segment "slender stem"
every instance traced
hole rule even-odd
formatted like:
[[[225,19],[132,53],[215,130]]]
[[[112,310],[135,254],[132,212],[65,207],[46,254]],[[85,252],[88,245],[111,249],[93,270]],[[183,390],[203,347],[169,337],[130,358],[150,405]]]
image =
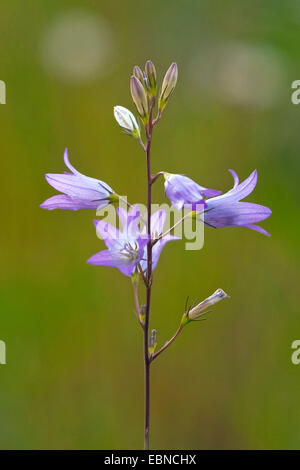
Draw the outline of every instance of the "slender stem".
[[[154,184],[154,183],[158,178],[164,174],[164,172],[160,171],[162,172],[159,172],[156,174],[152,176],[152,184]]]
[[[143,142],[141,138],[139,138],[138,141],[145,152],[146,152],[146,147]]]
[[[153,127],[157,124],[161,117],[162,113],[162,112],[163,111],[159,110],[157,115],[156,117],[153,121]]]
[[[150,306],[151,292],[151,286],[147,288],[147,300],[146,315],[144,329],[144,355],[145,389],[145,417],[144,440],[144,449],[149,451],[150,446],[149,442],[150,422],[150,362],[148,350],[149,323],[149,314],[147,314],[148,306]]]
[[[182,330],[183,329],[183,325],[181,324],[174,335],[173,336],[161,349],[154,354],[153,355],[151,359],[152,361],[155,359],[165,350],[173,343],[178,336]]]
[[[147,285],[146,308],[144,328],[144,359],[145,381],[145,418],[144,441],[144,449],[149,451],[150,412],[150,367],[151,361],[149,355],[149,346],[148,348],[149,334],[150,308],[151,296],[152,274],[152,253],[151,230],[151,213],[152,191],[151,160],[151,147],[153,124],[152,119],[152,115],[154,103],[153,99],[150,104],[149,121],[148,129],[146,129],[147,141],[146,153],[147,169],[147,233],[149,237],[149,241],[147,245]]]
[[[134,296],[136,312],[139,319],[140,312],[140,308],[138,294],[138,284],[135,282],[134,281],[133,286]]]
[[[145,276],[142,268],[139,262],[137,266],[137,267],[145,285],[146,287],[147,285],[147,280]]]

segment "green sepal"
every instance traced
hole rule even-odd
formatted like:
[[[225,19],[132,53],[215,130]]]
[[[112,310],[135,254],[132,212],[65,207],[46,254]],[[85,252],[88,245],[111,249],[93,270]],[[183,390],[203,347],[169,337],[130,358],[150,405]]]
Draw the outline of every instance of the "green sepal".
[[[109,200],[111,204],[118,204],[119,202],[119,195],[115,194],[116,193],[111,193],[109,197]]]
[[[138,284],[139,282],[139,274],[136,270],[131,276],[131,280],[133,284]]]
[[[189,317],[187,313],[184,313],[181,320],[181,325],[184,326],[190,322],[192,321]]]

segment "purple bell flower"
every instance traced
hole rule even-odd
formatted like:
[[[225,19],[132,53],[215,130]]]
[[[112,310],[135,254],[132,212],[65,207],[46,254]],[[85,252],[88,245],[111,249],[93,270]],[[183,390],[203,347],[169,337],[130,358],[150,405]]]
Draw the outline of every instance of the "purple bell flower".
[[[142,234],[139,229],[139,220],[140,214],[137,206],[133,206],[129,212],[122,208],[118,208],[118,214],[124,231],[121,231],[104,220],[95,220],[94,222],[98,236],[103,239],[108,249],[99,252],[91,257],[88,261],[89,264],[98,265],[103,265],[118,268],[121,272],[127,276],[131,276],[136,270],[137,265],[142,259],[144,255],[144,250],[149,240],[148,234]]]
[[[200,203],[205,199],[202,198],[212,197],[220,195],[221,191],[216,190],[212,189],[208,189],[199,185],[191,179],[183,175],[178,174],[174,174],[164,173],[165,183],[165,192],[167,196],[170,200],[172,204],[172,206],[179,210],[181,210],[186,204],[192,209],[196,209],[196,205]]]
[[[109,204],[116,201],[118,198],[110,186],[99,180],[85,176],[76,170],[71,164],[68,158],[67,148],[64,153],[64,162],[71,172],[72,173],[56,174],[46,174],[45,176],[48,183],[58,191],[62,193],[51,197],[42,203],[40,207],[48,210],[59,209],[77,210],[82,209],[101,209],[105,207]]]
[[[215,228],[242,226],[255,230],[263,234],[270,236],[271,235],[259,226],[254,224],[265,219],[271,215],[272,211],[267,207],[258,204],[246,202],[241,202],[239,201],[249,195],[255,188],[257,181],[257,170],[253,171],[248,178],[241,183],[239,183],[239,179],[235,171],[229,169],[234,179],[234,187],[226,193],[219,196],[206,200],[206,207],[204,211],[203,218],[204,223]]]
[[[122,208],[118,208],[118,215],[122,225],[122,232],[104,220],[94,221],[98,237],[103,238],[108,250],[104,250],[92,256],[88,261],[89,264],[98,265],[104,265],[118,268],[121,272],[127,276],[131,276],[137,269],[137,265],[139,262],[144,273],[147,269],[147,245],[149,238],[145,226],[141,231],[139,226],[140,218],[140,214],[138,206],[133,206],[128,212]],[[160,210],[152,215],[151,220],[152,237],[153,239],[161,235],[166,215],[164,211]],[[165,244],[169,241],[178,239],[178,237],[168,235],[153,245],[152,254],[152,269],[156,267],[160,254]]]

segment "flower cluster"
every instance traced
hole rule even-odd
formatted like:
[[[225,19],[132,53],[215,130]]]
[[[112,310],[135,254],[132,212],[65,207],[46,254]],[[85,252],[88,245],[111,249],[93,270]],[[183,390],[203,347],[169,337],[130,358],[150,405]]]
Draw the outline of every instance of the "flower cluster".
[[[252,172],[250,176],[241,183],[235,171],[229,169],[234,179],[234,187],[224,194],[217,190],[205,188],[186,176],[163,172],[165,180],[165,192],[173,207],[180,209],[187,207],[196,210],[198,205],[205,210],[198,213],[199,218],[207,225],[216,228],[239,226],[250,228],[264,234],[269,235],[267,231],[255,224],[265,219],[271,215],[271,211],[268,207],[253,203],[239,201],[250,194],[256,186],[257,180],[257,171]],[[62,193],[51,197],[42,203],[40,207],[48,210],[59,209],[77,210],[82,209],[102,209],[109,204],[114,204],[119,201],[119,197],[108,184],[102,181],[83,175],[72,166],[68,158],[67,148],[64,154],[64,160],[71,173],[57,174],[45,174],[46,179],[49,184]],[[153,213],[153,239],[155,239],[154,234],[161,235],[166,214],[160,215],[160,219]],[[161,241],[159,246],[161,251],[163,244],[170,240],[170,235],[166,235]],[[118,212],[119,218],[121,212],[127,212],[119,207]],[[159,229],[155,226],[159,223]]]
[[[240,201],[253,191],[257,182],[257,174],[256,170],[243,182],[239,184],[239,179],[235,171],[229,169],[234,179],[234,187],[224,194],[217,190],[204,187],[185,175],[173,174],[164,171],[160,172],[164,177],[165,193],[174,208],[180,210],[186,207],[197,213],[197,217],[207,225],[216,228],[243,226],[260,232],[269,235],[265,230],[256,224],[269,216],[272,211],[267,207],[252,203]],[[132,206],[128,213],[124,208],[118,207],[118,215],[124,228],[122,232],[108,223],[100,220],[95,222],[97,234],[103,238],[107,249],[93,256],[88,260],[89,264],[112,266],[119,268],[123,274],[130,275],[138,271],[138,266],[144,273],[147,268],[147,253],[146,246],[150,239],[154,240],[161,236],[166,215],[162,210],[151,215],[151,238],[146,233],[146,227],[140,228],[140,213],[136,206]],[[67,148],[64,154],[64,163],[70,171],[62,174],[46,174],[46,181],[60,193],[51,197],[41,204],[42,208],[50,210],[57,209],[77,210],[82,209],[102,209],[109,204],[116,204],[119,200],[118,194],[106,183],[100,180],[83,175],[70,164]],[[134,67],[130,83],[131,94],[142,123],[147,122],[149,111],[149,101],[153,100],[156,95],[156,71],[152,61],[147,61],[144,73],[138,66]],[[114,116],[121,128],[128,134],[141,141],[141,127],[133,113],[122,106],[114,106]],[[158,103],[158,120],[176,85],[178,73],[176,62],[167,71],[162,84]],[[156,267],[161,251],[166,243],[177,238],[168,233],[164,236],[153,246],[152,267]]]

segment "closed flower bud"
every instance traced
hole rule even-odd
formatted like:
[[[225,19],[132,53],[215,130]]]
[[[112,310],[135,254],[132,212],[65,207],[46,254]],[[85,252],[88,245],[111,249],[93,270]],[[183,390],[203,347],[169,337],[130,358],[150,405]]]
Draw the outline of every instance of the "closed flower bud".
[[[140,309],[140,313],[139,317],[142,324],[143,323],[145,322],[146,314],[146,305],[141,305]]]
[[[135,66],[133,69],[133,76],[135,76],[143,85],[144,83],[144,76],[142,71],[139,66]]]
[[[151,61],[147,61],[145,67],[145,72],[149,88],[148,91],[150,98],[155,97],[156,95],[156,70],[154,65]]]
[[[157,332],[154,328],[151,332],[150,338],[149,341],[149,354],[152,355],[154,354],[157,344]]]
[[[122,106],[115,106],[114,109],[114,116],[116,120],[120,126],[127,134],[132,136],[138,139],[140,138],[140,129],[135,117],[128,109]]]
[[[137,110],[141,117],[144,123],[147,121],[148,111],[148,99],[144,88],[140,81],[134,76],[132,76],[130,80],[130,86],[132,98],[136,106]]]
[[[176,62],[172,63],[165,75],[161,89],[158,106],[160,111],[162,111],[166,105],[168,100],[175,88],[178,76],[178,68]]]
[[[187,312],[187,316],[189,320],[194,320],[198,318],[205,309],[213,305],[221,300],[225,298],[229,298],[229,296],[221,289],[217,289],[211,296],[207,298],[203,301]]]

